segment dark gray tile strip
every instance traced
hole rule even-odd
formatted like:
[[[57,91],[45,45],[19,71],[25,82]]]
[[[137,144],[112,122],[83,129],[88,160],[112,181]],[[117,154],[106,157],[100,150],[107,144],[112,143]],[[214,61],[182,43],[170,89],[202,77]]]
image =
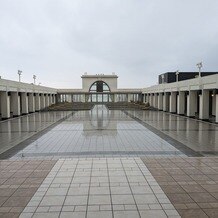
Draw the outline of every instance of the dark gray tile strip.
[[[134,116],[126,111],[123,111],[124,113],[141,124],[154,133],[167,142],[177,149],[183,153],[188,156],[195,157],[201,157],[204,155],[200,153],[199,153],[188,147],[184,144],[178,141],[167,135],[161,131],[157,129],[145,122]]]
[[[89,152],[61,152],[41,153],[25,153],[23,157],[34,157],[53,156],[87,156],[92,155],[90,156],[101,155],[138,155],[136,156],[143,155],[143,156],[150,155],[167,155],[165,156],[172,155],[182,155],[183,153],[179,151],[93,151]]]

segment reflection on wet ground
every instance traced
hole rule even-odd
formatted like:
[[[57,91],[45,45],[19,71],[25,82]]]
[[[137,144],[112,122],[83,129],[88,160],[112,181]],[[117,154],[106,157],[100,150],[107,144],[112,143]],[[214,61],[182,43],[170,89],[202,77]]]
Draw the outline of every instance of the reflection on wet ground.
[[[199,121],[194,119],[191,119],[186,117],[178,116],[168,113],[157,111],[128,111],[128,113],[141,120],[147,124],[159,130],[165,134],[178,141],[182,143],[195,151],[199,152],[205,155],[214,155],[218,154],[218,125],[206,122]]]
[[[70,112],[43,112],[39,113],[36,113],[4,121],[0,122],[0,154],[7,150],[11,148],[28,138],[32,136],[38,132],[59,121],[68,115],[72,113]]]
[[[182,155],[183,153],[158,136],[130,117],[121,111],[111,111],[102,105],[97,105],[90,111],[79,111],[74,114],[56,126],[48,132],[30,144],[24,149],[17,154],[17,156],[33,157],[46,156],[91,156],[124,156],[158,155]]]
[[[185,155],[192,156],[196,156],[194,151],[207,155],[217,154],[218,150],[218,126],[216,125],[170,114],[157,111],[129,111],[125,112],[118,110],[108,110],[104,105],[96,105],[91,111],[78,111],[73,114],[70,112],[48,112],[32,114],[3,122],[0,122],[0,154],[25,140],[25,145],[23,149],[18,152],[14,157],[43,157],[47,156],[51,157],[92,156],[100,157],[107,156],[144,156],[148,155],[163,156]],[[36,133],[52,125],[56,124],[42,135]]]

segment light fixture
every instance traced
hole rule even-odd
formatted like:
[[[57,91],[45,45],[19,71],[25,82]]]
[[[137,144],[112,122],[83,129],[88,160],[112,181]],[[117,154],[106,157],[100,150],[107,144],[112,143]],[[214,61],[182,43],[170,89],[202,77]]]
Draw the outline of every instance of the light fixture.
[[[33,75],[34,85],[36,81],[36,75]]]
[[[21,78],[22,72],[21,70],[18,70],[19,80],[19,82],[21,82]]]
[[[177,70],[175,74],[176,74],[176,80],[178,83],[179,79],[179,70]]]
[[[199,77],[201,77],[201,69],[203,66],[202,62],[200,62],[195,65],[198,67],[199,71]]]

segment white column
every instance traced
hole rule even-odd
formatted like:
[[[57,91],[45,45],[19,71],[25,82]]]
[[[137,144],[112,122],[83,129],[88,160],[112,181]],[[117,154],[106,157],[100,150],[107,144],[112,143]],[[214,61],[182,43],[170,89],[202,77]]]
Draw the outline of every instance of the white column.
[[[159,110],[163,110],[163,93],[159,93],[158,98],[158,108]]]
[[[202,94],[200,96],[200,105],[199,118],[203,120],[205,120],[209,119],[209,90],[202,90]]]
[[[35,111],[40,111],[41,107],[40,106],[40,97],[39,93],[36,93],[35,96]]]
[[[189,91],[189,95],[187,97],[187,116],[190,117],[195,117],[195,113],[197,112],[197,91]]]
[[[8,92],[4,91],[2,92],[0,92],[1,113],[2,119],[6,119],[10,118],[10,97],[8,96]]]
[[[145,93],[145,102],[148,102],[148,95],[149,94]]]
[[[153,102],[154,108],[158,108],[158,97],[157,93],[154,93],[154,104]]]
[[[177,93],[175,92],[171,92],[170,99],[170,112],[172,113],[176,113],[176,106],[177,108],[176,101]]]
[[[150,107],[151,105],[153,108],[153,93],[150,93],[149,100]]]
[[[57,94],[57,103],[60,103],[61,101],[61,95],[59,94]]]
[[[44,109],[45,107],[45,98],[44,94],[41,94],[40,99],[40,110]]]
[[[182,91],[181,90],[177,96],[177,114],[182,115],[186,114],[185,113],[185,92]]]
[[[50,94],[49,97],[49,106],[52,105],[52,94]]]
[[[20,116],[20,97],[18,92],[11,92],[11,112],[13,112],[13,117]]]
[[[53,97],[52,100],[53,98],[52,103],[55,104],[56,104],[56,101],[57,95],[53,94]],[[72,94],[71,97],[72,99]]]
[[[22,110],[22,112],[21,110],[22,114],[28,114],[29,110],[28,112],[28,97],[26,92],[22,92],[21,95],[21,104],[22,108],[21,106]]]
[[[218,124],[218,94],[214,95],[216,96],[216,121]]]
[[[213,93],[212,96],[212,115],[215,116],[216,116],[216,94]]]
[[[31,113],[35,112],[35,98],[34,93],[29,93],[28,100],[28,104],[29,112]]]
[[[169,110],[169,95],[166,91],[163,96],[163,111],[165,111],[165,112]]]
[[[129,103],[132,99],[132,95],[130,94],[128,94],[128,101]]]
[[[45,96],[45,107],[46,109],[49,105],[49,97],[47,93]]]

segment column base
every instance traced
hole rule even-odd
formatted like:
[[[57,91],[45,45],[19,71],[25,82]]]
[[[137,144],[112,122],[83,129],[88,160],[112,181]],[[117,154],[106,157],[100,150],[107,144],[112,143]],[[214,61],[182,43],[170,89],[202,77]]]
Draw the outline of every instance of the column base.
[[[207,121],[207,122],[211,120],[207,119],[203,119],[199,118],[199,120],[206,121]]]
[[[5,118],[2,117],[1,119],[4,120],[6,120],[10,118],[11,117]]]
[[[13,115],[13,117],[19,117],[21,115]]]

